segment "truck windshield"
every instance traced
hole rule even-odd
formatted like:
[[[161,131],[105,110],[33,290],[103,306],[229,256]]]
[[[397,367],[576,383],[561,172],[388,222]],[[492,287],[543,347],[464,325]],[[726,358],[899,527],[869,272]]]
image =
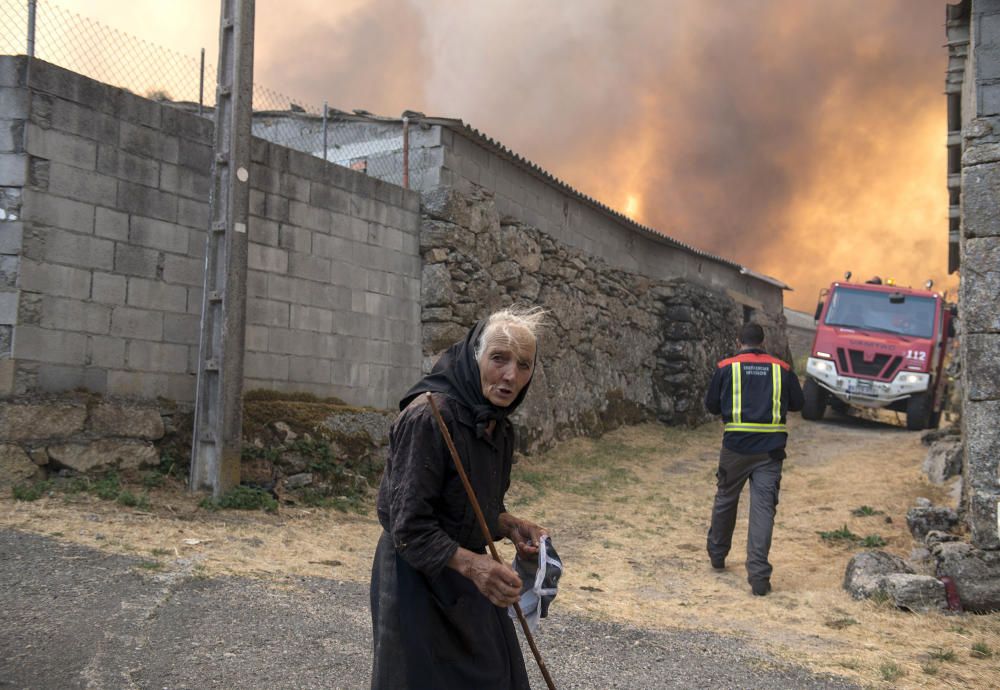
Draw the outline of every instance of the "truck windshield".
[[[894,333],[907,336],[929,338],[933,336],[936,304],[935,298],[906,295],[905,300],[899,303],[892,303],[888,292],[836,287],[830,299],[830,305],[824,323],[831,326],[838,326]]]

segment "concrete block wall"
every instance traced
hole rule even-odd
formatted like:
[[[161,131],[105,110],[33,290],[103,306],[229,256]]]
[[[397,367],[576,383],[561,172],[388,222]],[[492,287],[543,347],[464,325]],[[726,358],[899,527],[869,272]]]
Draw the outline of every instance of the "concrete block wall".
[[[111,394],[192,402],[194,397],[212,154],[213,122],[36,60],[29,67],[24,57],[0,57],[0,88],[4,89],[0,120],[0,186],[7,220],[0,227],[0,395],[82,389]],[[253,151],[245,385],[335,395],[352,404],[389,406],[420,372],[418,202],[417,194],[257,139]]]
[[[561,243],[602,259],[615,268],[659,280],[685,278],[713,288],[725,290],[737,302],[755,310],[761,320],[778,326],[782,324],[783,295],[780,287],[741,272],[738,267],[673,244],[666,238],[653,237],[568,193],[540,175],[531,172],[473,138],[455,130],[444,128],[441,137],[444,152],[440,183],[442,187],[452,186],[467,194],[477,185],[494,192],[499,213],[542,230]]]
[[[252,152],[247,334],[245,387],[306,391],[322,396],[334,395],[354,404],[390,408],[420,374],[420,315],[419,194],[302,153],[256,138]]]
[[[28,163],[23,145],[24,131],[29,109],[29,93],[19,84],[16,66],[12,63],[0,62],[0,395],[12,392],[14,383],[14,362],[12,358],[13,332],[19,308],[20,295],[17,284],[23,235],[23,223],[21,216],[23,189],[27,175]]]

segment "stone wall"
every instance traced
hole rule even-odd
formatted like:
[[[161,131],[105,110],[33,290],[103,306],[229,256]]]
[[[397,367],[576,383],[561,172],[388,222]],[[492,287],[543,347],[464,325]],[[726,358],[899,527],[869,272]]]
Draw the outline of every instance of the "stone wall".
[[[975,0],[965,7],[965,19],[968,23],[970,41],[963,79],[963,98],[960,247],[961,279],[959,303],[961,330],[961,356],[963,372],[962,432],[965,449],[963,467],[963,511],[970,529],[972,544],[981,549],[1000,549],[1000,428],[996,422],[1000,417],[1000,299],[1000,204],[997,199],[1000,186],[1000,0]]]
[[[548,309],[550,326],[540,339],[538,367],[529,397],[517,415],[521,450],[533,451],[550,446],[554,441],[578,435],[598,435],[623,424],[656,418],[668,423],[693,423],[707,418],[701,402],[716,361],[732,351],[743,311],[727,294],[682,279],[656,280],[612,268],[605,261],[559,243],[546,233],[510,217],[501,217],[492,193],[477,188],[467,195],[450,189],[425,195],[421,249],[424,261],[422,287],[424,369],[428,370],[439,353],[464,335],[471,323],[494,310],[515,302],[538,305]],[[784,344],[783,333],[769,328],[771,340]]]
[[[963,230],[961,263],[960,312],[962,329],[961,344],[964,377],[962,422],[965,445],[963,500],[975,547],[991,549],[1000,548],[998,505],[1000,501],[1000,402],[1000,296],[1000,207],[997,202],[997,191],[1000,187],[1000,131],[993,128],[1000,123],[980,122],[967,129],[966,146],[963,156]]]
[[[67,470],[77,473],[138,470],[159,465],[160,455],[154,443],[173,430],[175,407],[168,403],[137,404],[78,392],[51,397],[40,396],[0,403],[0,488],[45,478],[55,471]]]
[[[0,56],[0,386],[0,396],[83,389],[104,394],[192,402],[195,390],[213,137],[212,121],[38,61]],[[252,150],[245,386],[336,396],[355,405],[390,406],[420,371],[419,302],[419,194],[256,138]]]

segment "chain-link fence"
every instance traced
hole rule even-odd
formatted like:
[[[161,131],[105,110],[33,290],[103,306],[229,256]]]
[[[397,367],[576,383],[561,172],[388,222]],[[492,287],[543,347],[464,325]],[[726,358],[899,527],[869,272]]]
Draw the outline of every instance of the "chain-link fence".
[[[203,50],[200,58],[181,54],[70,11],[49,0],[0,0],[0,54],[32,54],[37,58],[152,99],[181,103],[210,117],[215,100],[216,66],[205,63]],[[253,135],[400,185],[407,179],[410,187],[418,190],[427,184],[426,170],[431,167],[434,155],[425,145],[426,130],[414,129],[404,145],[402,118],[386,118],[344,111],[303,103],[255,82],[253,96]],[[214,22],[218,14],[217,2],[204,3]],[[404,158],[408,159],[408,176],[403,176]]]

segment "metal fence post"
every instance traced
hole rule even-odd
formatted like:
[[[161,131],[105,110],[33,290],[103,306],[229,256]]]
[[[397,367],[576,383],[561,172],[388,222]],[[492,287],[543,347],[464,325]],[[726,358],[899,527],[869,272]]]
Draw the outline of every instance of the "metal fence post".
[[[199,116],[203,115],[204,80],[205,72],[205,49],[201,47],[200,58],[200,68],[199,91],[198,112]]]
[[[322,129],[323,155],[324,161],[328,160],[327,154],[328,150],[328,102],[324,100],[323,111]]]
[[[34,57],[35,51],[36,16],[37,0],[28,0],[28,15],[27,38],[27,57]]]
[[[402,185],[404,189],[409,189],[409,117],[405,115],[402,119],[403,153],[403,158]]]

